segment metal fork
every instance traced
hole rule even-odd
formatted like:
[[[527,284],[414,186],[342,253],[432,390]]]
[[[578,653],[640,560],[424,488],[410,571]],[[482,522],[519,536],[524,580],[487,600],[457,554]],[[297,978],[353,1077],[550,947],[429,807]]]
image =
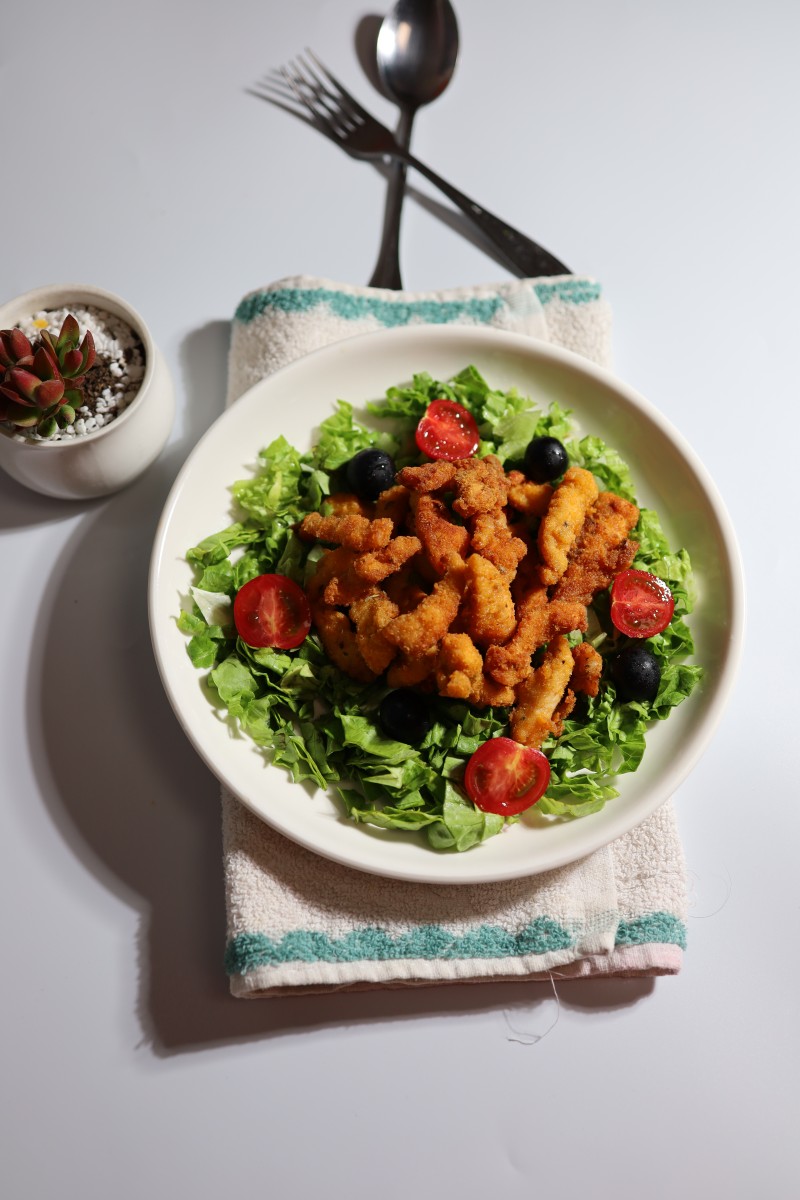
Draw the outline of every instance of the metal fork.
[[[273,71],[250,91],[259,98],[266,100],[306,120],[354,157],[367,160],[393,158],[417,170],[447,196],[493,244],[511,268],[528,277],[570,274],[569,269],[549,252],[456,189],[398,144],[392,132],[364,109],[354,97],[344,88],[311,51],[306,49],[306,58],[300,55],[288,65]]]

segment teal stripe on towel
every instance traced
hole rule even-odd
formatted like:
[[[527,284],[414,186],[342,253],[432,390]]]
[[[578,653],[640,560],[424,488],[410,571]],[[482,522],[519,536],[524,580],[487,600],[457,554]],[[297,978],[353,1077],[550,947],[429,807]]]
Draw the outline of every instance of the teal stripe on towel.
[[[236,309],[235,318],[243,323],[248,323],[268,310],[295,314],[307,312],[322,304],[327,304],[334,315],[344,320],[356,320],[371,317],[387,328],[405,325],[413,321],[435,324],[446,324],[460,321],[466,317],[478,323],[487,323],[505,303],[498,296],[484,299],[473,298],[462,301],[390,301],[367,295],[358,295],[322,288],[285,288],[255,293],[244,298]]]
[[[354,930],[340,938],[332,938],[324,933],[312,931],[292,931],[277,941],[259,933],[239,934],[228,944],[224,966],[229,975],[244,974],[261,966],[271,966],[291,962],[340,962],[381,961],[404,959],[470,959],[516,957],[565,949],[572,945],[572,937],[562,926],[546,917],[539,917],[515,935],[498,926],[482,925],[461,934],[452,934],[439,925],[419,926],[396,936],[377,926]]]
[[[533,286],[539,300],[544,306],[555,299],[565,303],[578,304],[589,303],[600,299],[602,289],[600,284],[583,280],[568,279],[551,282],[538,281]]]
[[[650,943],[674,944],[684,950],[686,949],[686,928],[683,922],[674,915],[664,912],[656,912],[628,921],[620,921],[616,937],[616,945],[640,945]]]
[[[386,300],[372,295],[356,294],[324,288],[277,288],[254,293],[244,298],[237,307],[235,318],[245,325],[269,310],[293,314],[309,312],[321,304],[327,304],[334,315],[345,320],[371,318],[388,328],[406,325],[413,321],[434,324],[458,323],[466,318],[479,324],[487,324],[507,303],[501,296],[474,297],[463,300],[422,300],[418,301]],[[532,286],[540,302],[545,305],[555,300],[570,304],[583,304],[598,300],[601,294],[600,285],[586,281],[568,279],[552,282],[537,282]]]

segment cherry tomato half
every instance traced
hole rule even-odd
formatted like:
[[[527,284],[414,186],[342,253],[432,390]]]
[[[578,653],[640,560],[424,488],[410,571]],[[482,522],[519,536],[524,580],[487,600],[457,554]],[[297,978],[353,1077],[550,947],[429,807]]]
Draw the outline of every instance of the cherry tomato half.
[[[234,601],[234,621],[238,634],[244,642],[255,648],[272,647],[289,650],[298,647],[306,637],[311,627],[311,611],[306,595],[297,583],[285,576],[277,574],[265,574],[248,581],[238,592]]]
[[[669,587],[659,578],[643,570],[630,569],[622,571],[615,579],[611,591],[611,619],[615,627],[628,636],[635,638],[647,638],[663,631],[672,619],[675,602]]]
[[[466,767],[464,782],[468,796],[480,810],[506,816],[515,815],[533,806],[543,795],[550,781],[550,765],[548,759],[540,750],[525,746],[505,737],[497,737],[485,742],[473,753]]]
[[[477,451],[480,440],[477,424],[468,410],[456,402],[444,399],[437,399],[430,403],[416,430],[416,443],[419,449],[431,459],[453,461],[473,456]]]

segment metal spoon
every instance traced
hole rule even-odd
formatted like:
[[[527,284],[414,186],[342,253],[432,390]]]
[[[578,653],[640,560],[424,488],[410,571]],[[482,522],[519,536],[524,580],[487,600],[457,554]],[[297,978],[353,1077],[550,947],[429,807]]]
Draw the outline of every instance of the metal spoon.
[[[397,140],[404,149],[408,149],[414,117],[419,108],[440,96],[452,79],[459,48],[458,29],[455,14],[448,0],[399,0],[382,22],[377,41],[377,65],[384,90],[400,108],[401,114],[396,133]],[[399,227],[405,185],[406,165],[395,161],[392,166],[385,214],[383,238],[370,286],[402,289],[399,263]]]

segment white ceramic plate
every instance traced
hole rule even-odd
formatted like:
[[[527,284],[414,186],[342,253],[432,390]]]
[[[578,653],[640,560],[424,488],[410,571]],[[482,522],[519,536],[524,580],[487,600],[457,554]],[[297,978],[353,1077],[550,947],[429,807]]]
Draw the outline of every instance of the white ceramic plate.
[[[404,879],[449,884],[497,881],[541,872],[581,858],[639,824],[672,794],[699,758],[714,730],[735,675],[743,633],[743,589],[739,556],[729,518],[709,476],[687,443],[649,403],[609,374],[582,359],[520,335],[465,328],[413,327],[355,337],[314,353],[256,385],[216,422],[191,453],[171,491],[156,535],[149,584],[150,624],[156,659],[167,694],[190,740],[216,776],[260,817],[288,837],[323,856],[364,871]],[[230,484],[253,473],[258,451],[280,433],[301,449],[311,448],[316,428],[340,397],[359,406],[423,369],[444,380],[473,363],[496,389],[516,387],[542,406],[555,399],[571,410],[584,432],[598,434],[619,450],[632,467],[640,503],[658,510],[671,545],[688,547],[696,573],[698,600],[691,622],[696,641],[696,659],[706,667],[705,680],[692,696],[648,734],[647,750],[638,772],[619,778],[620,795],[597,814],[562,824],[525,819],[482,845],[461,854],[433,852],[420,837],[356,825],[343,815],[333,798],[292,783],[284,771],[269,765],[249,739],[235,735],[214,710],[186,653],[186,638],[176,630],[175,618],[193,580],[184,551],[232,520]]]

